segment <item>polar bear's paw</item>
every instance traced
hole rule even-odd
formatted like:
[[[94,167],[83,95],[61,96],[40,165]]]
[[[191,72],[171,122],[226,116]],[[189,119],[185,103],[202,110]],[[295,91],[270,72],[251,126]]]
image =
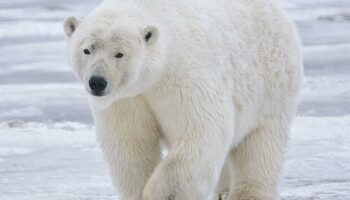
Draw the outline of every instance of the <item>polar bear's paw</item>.
[[[260,188],[252,187],[244,187],[238,189],[226,199],[229,200],[273,200],[277,199],[275,194],[270,193],[267,191]]]
[[[212,200],[229,200],[229,191],[222,191],[224,192],[216,193],[214,194],[212,198],[209,199]]]
[[[218,200],[229,200],[228,196],[229,198],[229,192],[227,191],[228,192],[224,192],[218,195]]]

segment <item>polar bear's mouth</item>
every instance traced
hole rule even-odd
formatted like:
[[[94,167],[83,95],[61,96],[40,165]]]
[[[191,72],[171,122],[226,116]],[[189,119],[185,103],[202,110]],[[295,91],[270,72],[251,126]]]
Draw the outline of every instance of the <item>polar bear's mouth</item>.
[[[101,97],[108,95],[108,93],[96,93],[92,91],[89,91],[89,92],[92,96]]]

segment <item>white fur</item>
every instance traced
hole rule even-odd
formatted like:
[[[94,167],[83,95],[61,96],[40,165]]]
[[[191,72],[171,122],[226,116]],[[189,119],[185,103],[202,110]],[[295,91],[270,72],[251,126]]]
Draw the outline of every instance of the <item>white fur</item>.
[[[86,86],[90,76],[96,74],[103,75],[108,81],[108,95],[101,97],[91,97],[92,110],[95,121],[98,138],[109,165],[114,182],[123,200],[205,200],[211,197],[232,200],[273,200],[278,198],[278,187],[284,151],[293,114],[296,107],[303,74],[298,38],[294,27],[273,0],[177,0],[173,1],[157,0],[106,0],[81,22],[73,17],[67,19],[64,26],[67,37],[70,61],[77,75]],[[161,142],[170,150],[166,158],[161,159]],[[117,59],[112,56],[120,51],[126,54],[123,59]],[[92,48],[92,55],[83,55],[83,48]],[[145,36],[151,30],[153,34],[149,41],[145,41]]]

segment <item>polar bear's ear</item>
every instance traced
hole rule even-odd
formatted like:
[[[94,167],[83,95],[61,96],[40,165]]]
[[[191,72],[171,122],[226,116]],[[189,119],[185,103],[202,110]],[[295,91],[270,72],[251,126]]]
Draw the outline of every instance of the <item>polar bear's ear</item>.
[[[69,37],[73,35],[74,32],[79,25],[80,22],[79,21],[76,17],[72,16],[70,17],[69,17],[65,19],[63,27],[64,29],[65,34]]]
[[[155,26],[149,25],[145,27],[142,32],[142,36],[147,45],[149,45],[154,44],[157,40],[159,36],[159,34],[158,30]]]

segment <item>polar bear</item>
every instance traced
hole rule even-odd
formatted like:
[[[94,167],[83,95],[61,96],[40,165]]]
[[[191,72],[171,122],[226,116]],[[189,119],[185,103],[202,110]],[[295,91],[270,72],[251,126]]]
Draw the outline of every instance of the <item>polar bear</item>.
[[[172,0],[105,0],[82,21],[74,17],[67,18],[64,23],[64,30],[67,37],[69,60],[77,76],[85,86],[89,95],[93,117],[96,125],[97,138],[109,166],[112,178],[122,200],[204,200],[211,199],[242,200],[278,200],[278,189],[284,153],[288,140],[288,134],[294,112],[296,108],[303,75],[299,40],[294,26],[285,16],[274,0]],[[167,147],[167,155],[162,154]]]

